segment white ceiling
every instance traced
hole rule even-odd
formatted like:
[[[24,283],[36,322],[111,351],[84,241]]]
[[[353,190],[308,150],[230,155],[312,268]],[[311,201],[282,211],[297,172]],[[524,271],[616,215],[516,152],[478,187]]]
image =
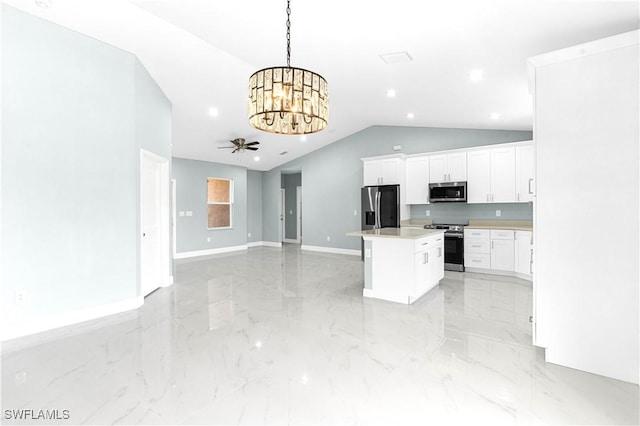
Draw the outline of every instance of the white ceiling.
[[[259,68],[286,64],[286,0],[236,0],[228,2],[205,0],[51,0],[48,8],[38,7],[35,0],[6,0],[2,2],[137,54],[173,104],[173,156],[239,165],[258,170],[270,169],[372,125],[385,125],[532,130],[532,103],[527,86],[526,59],[532,56],[639,28],[639,1],[461,0],[440,1],[426,0],[351,0],[291,0],[291,65],[312,70],[326,77],[330,92],[330,115],[328,128],[301,141],[300,137],[266,134],[250,127],[247,118],[247,78]],[[254,161],[254,153],[232,154],[230,149],[216,149],[237,137],[260,141],[259,162]],[[407,51],[414,61],[410,63],[385,64],[378,55]],[[482,68],[485,77],[480,82],[469,81],[469,71]],[[397,90],[396,98],[386,97],[388,88]],[[209,108],[218,108],[218,117],[209,116]],[[491,113],[500,113],[500,119],[491,120]],[[407,119],[408,112],[415,113],[415,118]]]

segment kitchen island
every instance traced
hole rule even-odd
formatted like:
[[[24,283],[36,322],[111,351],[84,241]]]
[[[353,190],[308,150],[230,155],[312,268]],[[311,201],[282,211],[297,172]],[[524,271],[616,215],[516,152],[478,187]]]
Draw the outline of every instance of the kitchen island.
[[[364,283],[363,296],[401,303],[410,304],[414,302],[438,284],[444,275],[444,231],[440,229],[392,228],[382,228],[362,231],[348,232],[346,236],[362,237],[364,241]]]

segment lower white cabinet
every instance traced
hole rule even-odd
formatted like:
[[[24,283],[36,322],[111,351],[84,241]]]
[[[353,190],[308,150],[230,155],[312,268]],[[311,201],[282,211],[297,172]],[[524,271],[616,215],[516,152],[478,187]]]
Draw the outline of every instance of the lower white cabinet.
[[[515,272],[518,274],[531,277],[533,273],[533,256],[532,231],[515,231]]]
[[[519,231],[499,229],[464,229],[464,266],[472,272],[482,272],[511,275],[527,279],[532,279],[532,256],[531,231]]]
[[[419,240],[416,244],[416,251],[414,261],[414,272],[415,276],[414,287],[414,295],[421,295],[439,283],[444,276],[444,238],[442,236]],[[420,243],[424,243],[424,246],[420,247]]]

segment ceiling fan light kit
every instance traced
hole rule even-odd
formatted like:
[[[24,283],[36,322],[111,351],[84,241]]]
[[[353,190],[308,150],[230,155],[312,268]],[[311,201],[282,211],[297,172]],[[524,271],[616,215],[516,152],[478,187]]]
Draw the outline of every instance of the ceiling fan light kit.
[[[290,0],[287,0],[287,65],[267,68],[255,72],[249,79],[249,122],[255,128],[272,133],[297,135],[315,133],[326,128],[328,121],[328,86],[326,80],[320,75],[311,71],[290,66]]]

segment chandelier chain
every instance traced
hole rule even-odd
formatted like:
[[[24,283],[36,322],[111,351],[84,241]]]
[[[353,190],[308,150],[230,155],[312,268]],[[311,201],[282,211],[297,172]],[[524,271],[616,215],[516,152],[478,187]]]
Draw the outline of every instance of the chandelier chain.
[[[290,5],[290,0],[287,0],[287,10],[286,8],[287,18],[286,24],[287,30],[286,36],[287,44],[287,67],[290,68],[290,58],[291,54],[290,37],[290,27],[291,29],[290,16],[291,12]]]

